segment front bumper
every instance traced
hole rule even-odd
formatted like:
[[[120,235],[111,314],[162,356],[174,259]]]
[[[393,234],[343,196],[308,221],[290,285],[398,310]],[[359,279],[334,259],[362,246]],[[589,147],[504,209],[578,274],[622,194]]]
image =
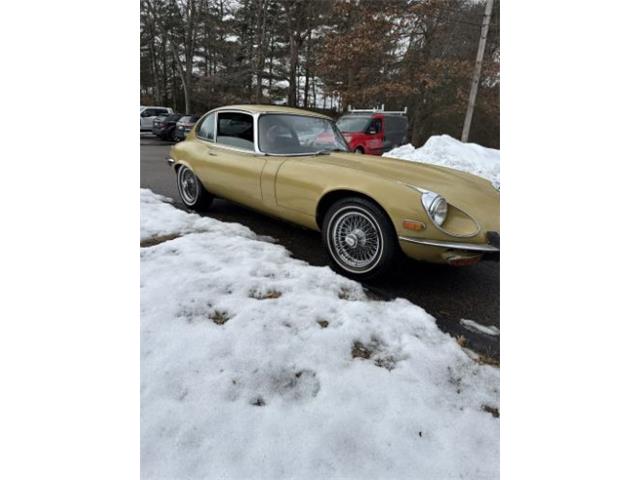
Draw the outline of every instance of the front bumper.
[[[477,262],[481,259],[488,260],[499,261],[500,252],[499,241],[499,234],[496,232],[487,232],[487,243],[471,243],[452,241],[433,240],[429,239],[411,237],[399,236],[400,245],[405,254],[414,259],[424,261],[439,263],[460,264],[460,265],[476,263],[471,261],[473,258]]]
[[[482,244],[468,243],[445,241],[411,238],[413,237],[406,237],[400,236],[399,240],[421,245],[457,250],[478,252],[495,253],[500,251],[499,247],[489,244]]]

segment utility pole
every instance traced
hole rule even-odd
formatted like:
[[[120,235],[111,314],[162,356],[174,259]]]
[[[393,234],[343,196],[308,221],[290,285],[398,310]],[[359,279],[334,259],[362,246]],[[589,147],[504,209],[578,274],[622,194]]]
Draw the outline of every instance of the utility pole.
[[[476,99],[480,78],[482,65],[488,33],[493,5],[493,0],[487,0],[483,20],[480,39],[478,49],[473,75],[471,87],[461,140],[466,143],[468,140],[470,128],[475,106]]]

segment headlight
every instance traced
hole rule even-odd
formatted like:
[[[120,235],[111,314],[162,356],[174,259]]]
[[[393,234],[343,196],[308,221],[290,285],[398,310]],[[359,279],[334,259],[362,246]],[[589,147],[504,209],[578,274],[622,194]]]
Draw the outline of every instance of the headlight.
[[[447,217],[448,207],[446,200],[441,196],[433,192],[422,192],[422,204],[431,219],[439,226],[443,224]]]

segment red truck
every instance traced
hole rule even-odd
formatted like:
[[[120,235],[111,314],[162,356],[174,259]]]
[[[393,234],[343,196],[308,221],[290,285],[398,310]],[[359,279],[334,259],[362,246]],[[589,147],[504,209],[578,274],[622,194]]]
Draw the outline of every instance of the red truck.
[[[338,120],[337,125],[348,143],[351,152],[363,154],[380,155],[398,146],[408,143],[408,120],[406,116],[407,107],[402,111],[384,111],[384,104],[381,109],[362,109],[354,110],[349,107],[348,112]]]

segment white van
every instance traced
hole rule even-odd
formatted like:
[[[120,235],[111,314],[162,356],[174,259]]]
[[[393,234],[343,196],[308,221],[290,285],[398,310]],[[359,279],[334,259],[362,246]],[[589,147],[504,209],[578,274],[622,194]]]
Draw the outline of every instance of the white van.
[[[151,131],[153,126],[153,121],[157,116],[169,114],[174,113],[172,108],[156,106],[140,106],[140,131]]]

